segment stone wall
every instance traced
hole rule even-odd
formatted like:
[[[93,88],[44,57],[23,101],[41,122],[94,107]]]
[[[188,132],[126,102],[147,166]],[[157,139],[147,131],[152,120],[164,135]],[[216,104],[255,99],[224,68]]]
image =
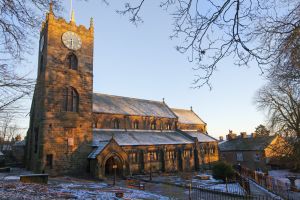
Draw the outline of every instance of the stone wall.
[[[28,168],[37,172],[46,172],[52,175],[82,172],[87,170],[87,155],[91,152],[90,144],[92,140],[92,102],[93,80],[93,26],[88,29],[82,26],[78,26],[73,22],[68,23],[63,19],[56,19],[51,11],[48,15],[41,32],[41,38],[44,34],[45,44],[43,49],[39,54],[39,68],[36,86],[32,103],[30,125],[27,135],[28,138],[26,146],[26,163]],[[64,93],[64,89],[69,86],[74,88],[78,92],[79,98],[79,105],[78,112],[67,112],[63,110]],[[67,31],[72,31],[79,35],[82,41],[82,48],[76,51],[72,51],[65,47],[62,41],[62,34]],[[67,65],[67,58],[70,53],[74,53],[77,57],[78,61],[78,70],[69,69]]]
[[[151,123],[156,122],[156,130],[168,130],[168,127],[171,131],[176,129],[176,123],[177,119],[165,118],[150,117],[142,116],[133,116],[123,115],[113,114],[97,113],[93,113],[93,126],[94,128],[107,129],[113,129],[114,127],[114,120],[118,120],[120,124],[119,127],[121,129],[135,129],[134,123],[138,121],[138,129],[146,130],[150,130],[151,128]],[[170,125],[169,127],[167,126]]]

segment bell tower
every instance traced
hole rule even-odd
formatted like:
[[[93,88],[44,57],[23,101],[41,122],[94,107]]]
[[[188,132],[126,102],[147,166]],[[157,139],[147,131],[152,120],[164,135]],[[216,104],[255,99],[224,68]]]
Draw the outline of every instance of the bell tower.
[[[64,19],[55,17],[50,3],[50,9],[42,26],[40,33],[38,71],[36,85],[32,102],[30,114],[30,125],[27,133],[26,146],[26,167],[37,172],[44,172],[53,175],[79,173],[86,171],[88,162],[87,158],[91,150],[90,145],[92,141],[92,105],[93,83],[93,54],[94,32],[93,20],[91,20],[89,28],[76,24],[73,12],[70,22],[65,21]]]

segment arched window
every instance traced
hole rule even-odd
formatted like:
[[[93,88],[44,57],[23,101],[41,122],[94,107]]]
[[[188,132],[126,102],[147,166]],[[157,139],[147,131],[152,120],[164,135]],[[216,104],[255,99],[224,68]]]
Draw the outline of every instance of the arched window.
[[[72,53],[72,54],[69,55],[67,59],[69,69],[76,70],[78,69],[78,60],[76,55]]]
[[[78,92],[72,87],[66,87],[64,93],[64,111],[74,112],[78,112],[79,98]]]
[[[119,119],[114,119],[113,122],[113,128],[115,129],[119,129],[120,127],[120,123]]]
[[[156,121],[155,120],[151,122],[151,130],[156,130]]]
[[[134,127],[134,129],[139,129],[139,121],[137,120],[135,120],[133,125]]]

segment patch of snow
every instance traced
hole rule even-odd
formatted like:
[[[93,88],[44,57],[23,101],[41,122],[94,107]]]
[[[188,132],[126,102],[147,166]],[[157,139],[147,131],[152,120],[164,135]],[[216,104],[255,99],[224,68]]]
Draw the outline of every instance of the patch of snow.
[[[295,186],[296,184],[297,189],[300,189],[300,173],[297,173],[291,172],[288,170],[272,170],[268,172],[271,177],[275,178],[275,179],[280,181],[285,184],[290,185],[290,182],[288,178],[286,177],[291,176],[295,176],[299,178],[295,182]]]

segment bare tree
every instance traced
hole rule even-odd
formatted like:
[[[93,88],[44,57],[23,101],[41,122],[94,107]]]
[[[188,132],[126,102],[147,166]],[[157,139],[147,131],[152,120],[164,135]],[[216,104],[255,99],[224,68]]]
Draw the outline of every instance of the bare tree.
[[[5,117],[1,118],[0,123],[0,139],[1,137],[0,144],[0,150],[2,150],[4,144],[8,144],[9,143],[18,135],[19,129],[15,123],[14,124],[14,119],[15,117],[13,113],[7,113]]]
[[[288,160],[294,165],[293,167],[298,170],[300,169],[300,89],[299,84],[295,84],[288,81],[283,81],[276,79],[271,79],[271,82],[259,90],[256,97],[256,102],[259,109],[268,111],[268,117],[270,126],[275,131],[283,136],[287,142],[288,146],[282,149],[289,150],[288,153],[284,152],[284,159]]]
[[[194,81],[195,88],[208,84],[210,86],[210,80],[220,61],[226,57],[231,56],[235,58],[235,64],[241,66],[247,66],[252,65],[253,61],[257,63],[262,71],[268,66],[273,66],[280,60],[284,60],[285,55],[281,52],[291,48],[296,49],[290,54],[298,59],[294,59],[298,64],[293,66],[299,67],[299,49],[300,9],[300,2],[297,0],[231,0],[219,1],[205,0],[201,1],[197,0],[159,0],[159,6],[172,14],[174,22],[174,29],[171,38],[179,38],[182,43],[177,46],[178,52],[189,54],[189,61],[196,64],[195,70],[199,70]],[[131,22],[137,24],[143,21],[140,12],[146,4],[154,1],[141,0],[133,1],[127,0],[123,9],[116,11],[123,15],[128,15]]]
[[[23,65],[25,58],[32,50],[32,38],[36,36],[43,18],[41,17],[49,7],[50,1],[52,1],[53,9],[60,10],[61,1],[57,0],[32,0],[27,1],[23,0],[2,0],[0,3],[0,74],[0,113],[4,112],[8,109],[14,109],[17,107],[11,107],[15,102],[31,93],[35,81],[31,79],[25,74],[17,73],[17,70]]]

